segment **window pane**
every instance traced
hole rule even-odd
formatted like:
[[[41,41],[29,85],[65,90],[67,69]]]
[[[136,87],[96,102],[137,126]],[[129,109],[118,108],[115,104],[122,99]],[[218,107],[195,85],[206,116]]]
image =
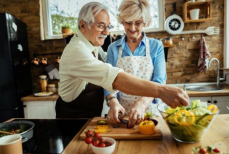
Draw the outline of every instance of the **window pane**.
[[[78,14],[82,6],[89,2],[94,1],[101,2],[99,3],[106,4],[110,9],[110,15],[111,23],[114,27],[114,31],[120,30],[124,30],[123,26],[118,23],[117,20],[116,16],[118,12],[118,8],[122,0],[81,0],[83,1],[75,0],[49,0],[48,6],[49,10],[49,16],[51,21],[49,21],[50,25],[50,28],[52,32],[52,35],[57,35],[61,34],[61,27],[69,25],[72,28],[73,32],[76,32],[78,27],[77,24],[78,26],[77,20]],[[151,15],[153,18],[151,26],[148,28],[159,28],[159,15],[158,0],[150,0],[149,2],[151,6]]]

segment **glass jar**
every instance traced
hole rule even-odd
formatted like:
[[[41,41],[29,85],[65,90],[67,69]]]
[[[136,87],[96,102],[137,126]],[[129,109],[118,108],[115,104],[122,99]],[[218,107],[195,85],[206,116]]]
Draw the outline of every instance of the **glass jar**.
[[[166,45],[172,45],[173,44],[172,37],[167,37],[166,39],[165,37],[163,44]]]
[[[48,91],[51,92],[55,93],[57,90],[55,86],[55,84],[49,84],[48,87]]]
[[[48,79],[46,75],[41,75],[40,77],[39,75],[40,81],[39,80],[40,84],[42,93],[43,92],[47,92],[47,88],[46,90],[47,86],[48,81],[47,83]]]

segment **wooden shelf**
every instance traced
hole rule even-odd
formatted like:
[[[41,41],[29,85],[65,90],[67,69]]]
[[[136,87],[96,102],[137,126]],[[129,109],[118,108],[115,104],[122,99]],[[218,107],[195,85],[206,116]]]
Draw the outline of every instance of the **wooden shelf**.
[[[211,0],[206,0],[204,1],[190,2],[186,2],[183,6],[183,19],[185,23],[194,22],[204,22],[210,20],[211,20],[211,7],[212,5]],[[199,15],[199,19],[195,20],[192,20],[190,17],[190,13],[188,12],[193,9],[200,9]]]
[[[220,68],[220,70],[229,70],[229,68]]]
[[[169,48],[177,46],[175,45],[164,45],[163,44],[164,48]]]

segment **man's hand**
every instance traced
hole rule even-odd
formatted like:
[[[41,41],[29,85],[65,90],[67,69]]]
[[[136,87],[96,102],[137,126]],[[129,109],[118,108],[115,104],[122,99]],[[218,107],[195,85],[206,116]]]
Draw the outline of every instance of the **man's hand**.
[[[159,89],[159,93],[161,100],[167,104],[169,106],[173,108],[176,108],[177,106],[181,107],[182,106],[187,106],[189,103],[189,97],[186,92],[181,89],[180,88],[166,85],[162,85]]]

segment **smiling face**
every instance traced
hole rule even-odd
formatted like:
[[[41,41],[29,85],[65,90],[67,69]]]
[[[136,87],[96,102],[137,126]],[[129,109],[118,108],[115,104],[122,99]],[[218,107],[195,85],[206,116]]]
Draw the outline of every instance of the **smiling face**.
[[[142,19],[138,19],[140,20],[134,20],[129,22],[125,22],[125,21],[123,22],[124,28],[127,36],[127,40],[128,38],[133,39],[137,39],[141,37],[142,32],[145,25],[145,23],[143,23]]]
[[[90,29],[88,26],[84,21],[80,21],[80,30],[81,32],[90,43],[94,46],[102,46],[104,43],[106,36],[109,35],[109,31],[107,27],[105,30],[101,30],[100,26],[98,25],[103,25],[108,26],[110,24],[110,20],[109,15],[107,12],[102,10],[94,17],[94,23],[90,23]]]

